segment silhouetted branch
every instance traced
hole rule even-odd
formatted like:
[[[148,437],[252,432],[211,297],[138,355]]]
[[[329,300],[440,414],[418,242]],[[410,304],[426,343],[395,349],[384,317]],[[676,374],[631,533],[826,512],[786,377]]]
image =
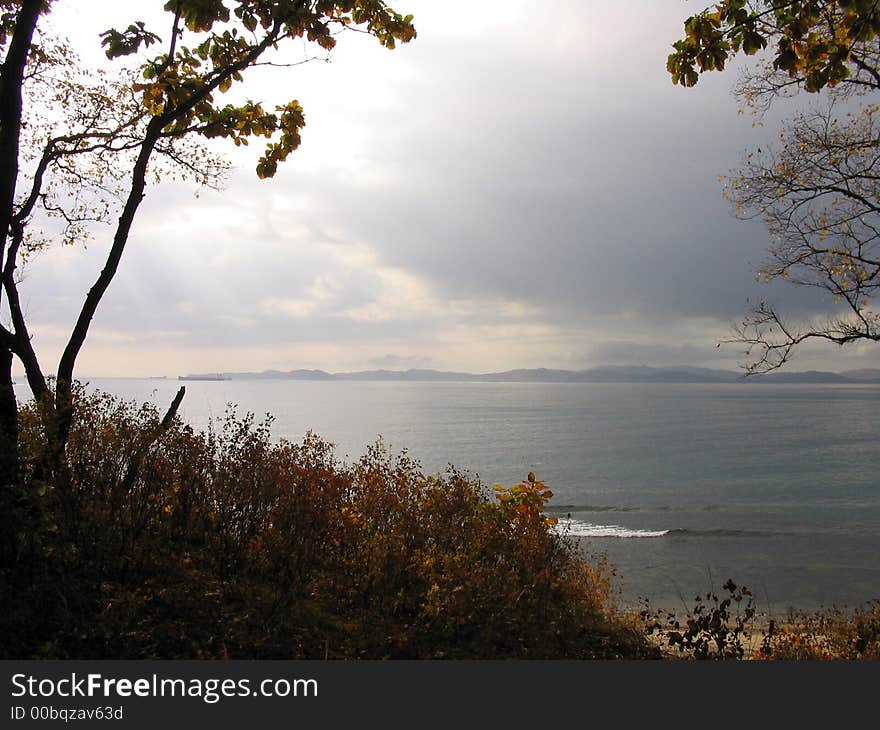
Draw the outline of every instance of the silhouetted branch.
[[[155,430],[150,435],[148,440],[140,445],[131,460],[122,481],[122,487],[123,493],[127,494],[137,479],[146,453],[167,431],[173,422],[186,391],[185,386],[181,386],[165,414]]]

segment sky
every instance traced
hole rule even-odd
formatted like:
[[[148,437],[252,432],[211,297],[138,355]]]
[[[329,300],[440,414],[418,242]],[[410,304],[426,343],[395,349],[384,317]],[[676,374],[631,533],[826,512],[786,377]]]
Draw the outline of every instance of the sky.
[[[761,222],[736,220],[722,196],[720,177],[737,167],[747,149],[768,143],[791,108],[777,108],[757,126],[730,93],[737,71],[706,75],[693,90],[672,86],[664,62],[686,19],[704,4],[679,0],[542,0],[394,0],[394,9],[414,15],[419,38],[391,52],[363,34],[344,33],[328,62],[260,70],[247,80],[246,95],[268,106],[297,98],[306,111],[303,144],[269,181],[254,174],[259,147],[221,148],[234,167],[221,193],[167,181],[148,189],[117,276],[100,307],[76,370],[79,375],[173,376],[181,373],[310,368],[332,371],[422,368],[482,372],[535,367],[578,369],[607,364],[669,366],[683,364],[735,369],[746,360],[739,345],[716,347],[745,309],[747,299],[768,298],[793,317],[813,317],[830,307],[817,293],[754,281],[768,242]],[[113,229],[104,226],[87,245],[46,250],[24,270],[23,300],[44,370],[50,373],[109,244]],[[71,38],[87,64],[102,64],[97,33],[141,18],[161,36],[170,22],[154,10],[164,3],[57,0],[53,27]],[[832,346],[804,347],[790,369],[871,367],[880,364],[876,345],[842,349]],[[288,52],[294,61],[307,51],[299,45]]]

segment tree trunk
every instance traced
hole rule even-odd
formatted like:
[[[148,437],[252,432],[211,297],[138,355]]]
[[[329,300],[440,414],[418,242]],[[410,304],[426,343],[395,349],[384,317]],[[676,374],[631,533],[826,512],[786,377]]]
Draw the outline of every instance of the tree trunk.
[[[153,117],[148,124],[132,173],[131,187],[119,219],[113,242],[104,266],[95,283],[89,291],[59,362],[56,379],[54,415],[57,419],[50,436],[50,454],[53,467],[63,466],[64,450],[69,436],[73,415],[73,377],[75,362],[84,343],[93,318],[102,299],[115,275],[125,249],[135,215],[145,195],[147,169],[150,158],[166,121],[161,117]]]

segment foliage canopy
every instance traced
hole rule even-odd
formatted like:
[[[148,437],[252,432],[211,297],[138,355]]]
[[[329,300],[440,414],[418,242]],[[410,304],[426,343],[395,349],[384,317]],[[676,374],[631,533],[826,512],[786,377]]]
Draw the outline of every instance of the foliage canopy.
[[[351,466],[336,461],[330,444],[311,434],[298,443],[271,438],[269,425],[230,410],[201,433],[174,418],[156,439],[161,422],[156,408],[75,390],[76,405],[69,443],[71,477],[19,502],[15,545],[0,544],[0,658],[132,658],[601,658],[650,656],[655,653],[615,608],[609,568],[586,559],[579,546],[553,530],[543,508],[550,491],[533,477],[516,486],[491,491],[451,467],[446,474],[428,475],[408,455],[391,456],[379,441]],[[32,404],[21,408],[22,457],[28,463],[40,458],[45,438],[38,409]]]
[[[675,84],[695,86],[701,73],[712,70],[723,70],[730,59],[738,54],[753,55],[770,46],[771,66],[812,92],[844,82],[860,83],[868,76],[876,82],[876,41],[880,32],[880,7],[872,0],[724,0],[689,18],[685,23],[685,37],[674,43],[674,52],[669,57],[667,67]]]
[[[798,345],[813,339],[844,345],[859,341],[880,342],[880,316],[873,302],[880,280],[880,136],[877,105],[871,99],[880,89],[880,4],[869,0],[798,0],[785,2],[725,0],[685,21],[685,37],[675,43],[667,65],[674,83],[692,87],[704,71],[721,70],[736,54],[754,55],[763,50],[757,63],[744,71],[734,93],[757,114],[763,114],[776,99],[802,91],[824,93],[824,102],[796,115],[783,129],[776,145],[748,153],[743,166],[728,179],[725,194],[738,216],[763,218],[770,236],[768,256],[757,277],[766,281],[778,280],[823,291],[833,314],[804,323],[792,323],[771,304],[761,300],[750,309],[735,330],[734,341],[747,345],[747,372],[763,372],[783,366]]]
[[[297,99],[284,99],[272,105],[252,100],[229,102],[222,97],[233,88],[244,87],[247,73],[258,66],[296,66],[287,50],[294,41],[330,52],[343,31],[366,33],[390,50],[416,37],[412,16],[399,14],[380,0],[169,0],[162,5],[167,15],[167,32],[157,33],[140,19],[123,28],[105,30],[100,43],[109,58],[133,57],[137,61],[96,74],[84,68],[70,46],[46,31],[42,17],[50,13],[52,0],[0,0],[0,53],[3,57],[0,99],[0,307],[8,308],[8,321],[0,323],[0,441],[14,450],[16,408],[11,376],[13,355],[22,363],[31,390],[41,406],[50,442],[44,470],[55,471],[63,464],[63,454],[72,416],[72,385],[75,364],[96,311],[119,266],[149,180],[170,172],[206,185],[219,185],[227,164],[204,145],[206,140],[225,139],[239,146],[260,138],[265,145],[255,167],[259,178],[270,178],[301,142],[305,113]],[[114,229],[105,264],[89,290],[58,362],[54,392],[47,384],[46,371],[34,347],[19,293],[20,271],[30,253],[54,242],[81,242],[94,221],[112,222]],[[14,479],[15,463],[1,466],[0,483]]]

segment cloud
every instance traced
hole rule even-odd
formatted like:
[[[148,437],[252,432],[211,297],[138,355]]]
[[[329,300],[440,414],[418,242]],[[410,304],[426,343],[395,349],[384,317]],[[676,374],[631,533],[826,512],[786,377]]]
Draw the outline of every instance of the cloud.
[[[389,353],[368,360],[368,365],[373,368],[382,369],[394,369],[398,370],[413,369],[422,369],[431,368],[434,360],[430,357],[406,355],[400,355]]]
[[[654,365],[686,365],[717,360],[718,356],[713,347],[690,344],[653,344],[622,340],[596,342],[591,348],[591,355],[595,361],[614,363],[624,365],[639,365],[647,363]]]
[[[112,333],[89,338],[81,367],[119,372],[222,369],[318,367],[334,370],[419,363],[452,369],[490,370],[533,366],[584,367],[605,362],[736,365],[739,353],[713,347],[751,299],[766,295],[795,316],[817,314],[829,305],[809,291],[758,285],[753,278],[768,241],[761,223],[735,221],[722,197],[718,177],[737,165],[744,148],[762,143],[774,134],[773,120],[755,130],[730,96],[731,74],[708,75],[694,90],[672,87],[665,69],[665,56],[691,9],[647,0],[602,4],[560,0],[544,3],[411,0],[400,7],[416,14],[418,41],[389,54],[370,38],[346,34],[328,64],[309,64],[290,72],[264,68],[247,92],[263,102],[298,97],[306,109],[304,143],[271,181],[258,181],[253,172],[256,148],[230,153],[238,168],[221,194],[171,183],[149,188],[120,270],[95,320],[95,332]],[[102,230],[88,250],[51,251],[30,265],[24,286],[39,345],[51,361],[100,267],[109,232]],[[839,351],[817,350],[811,362],[838,362]]]

